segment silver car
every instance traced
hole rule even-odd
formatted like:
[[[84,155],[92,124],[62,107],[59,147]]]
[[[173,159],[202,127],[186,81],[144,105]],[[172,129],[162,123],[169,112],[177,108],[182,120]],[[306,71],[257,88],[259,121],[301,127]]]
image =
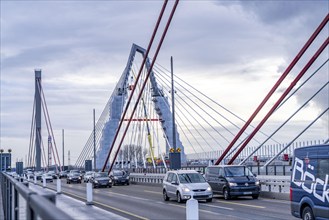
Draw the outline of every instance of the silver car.
[[[177,170],[175,171],[168,171],[163,181],[163,198],[166,202],[171,198],[176,198],[179,203],[183,202],[191,198],[192,194],[194,199],[201,200],[205,200],[208,202],[212,202],[213,193],[211,188],[202,175],[196,171],[192,170]]]
[[[83,176],[84,182],[89,182],[91,178],[95,172],[93,171],[87,171],[84,176],[84,178]]]

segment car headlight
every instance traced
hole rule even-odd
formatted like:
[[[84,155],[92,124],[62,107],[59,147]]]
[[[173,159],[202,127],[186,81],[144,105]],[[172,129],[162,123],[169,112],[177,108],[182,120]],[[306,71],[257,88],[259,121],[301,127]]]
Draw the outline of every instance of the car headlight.
[[[109,183],[113,182],[111,181],[113,180],[109,179]]]
[[[129,176],[127,176],[126,179],[129,180]]]
[[[190,192],[190,189],[186,187],[184,187],[181,189],[185,192]]]
[[[229,186],[233,187],[231,186],[237,186],[237,183],[235,183],[229,182]]]
[[[93,182],[98,183],[98,181],[96,180]]]
[[[260,185],[260,181],[256,181],[255,184],[256,185]]]
[[[79,177],[79,180],[81,180],[81,177]]]
[[[207,189],[207,191],[212,191],[212,188],[209,186]]]

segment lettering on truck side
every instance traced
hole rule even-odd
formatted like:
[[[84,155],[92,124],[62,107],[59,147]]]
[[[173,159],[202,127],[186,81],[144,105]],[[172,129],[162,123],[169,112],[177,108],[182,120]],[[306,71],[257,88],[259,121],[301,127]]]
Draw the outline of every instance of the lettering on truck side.
[[[328,184],[329,174],[326,174],[325,179],[326,180],[323,180],[319,178],[315,178],[315,176],[311,173],[307,171],[303,172],[304,165],[304,161],[296,157],[295,159],[293,172],[292,177],[292,182],[298,186],[300,187],[301,186],[303,190],[310,194],[313,194],[315,198],[319,199],[320,201],[324,202],[327,200],[329,203],[329,188],[327,189]],[[316,188],[318,184],[323,186],[323,191],[322,195],[317,194],[316,192]],[[304,184],[306,179],[310,179],[312,182],[310,188],[309,188]],[[313,171],[315,166],[311,166],[309,163],[306,167]],[[300,174],[300,179],[295,179],[296,174]]]

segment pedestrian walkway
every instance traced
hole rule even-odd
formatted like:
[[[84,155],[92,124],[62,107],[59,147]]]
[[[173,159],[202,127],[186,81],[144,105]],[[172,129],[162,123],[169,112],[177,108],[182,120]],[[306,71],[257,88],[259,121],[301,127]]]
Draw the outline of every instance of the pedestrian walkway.
[[[91,219],[99,220],[106,219],[106,220],[111,219],[125,220],[127,218],[124,218],[120,216],[107,211],[92,205],[86,205],[85,202],[72,198],[63,194],[56,194],[56,206],[69,215],[74,219],[80,220]],[[30,183],[29,188],[34,191],[41,194],[46,192],[56,193],[50,189],[44,188],[41,186]]]

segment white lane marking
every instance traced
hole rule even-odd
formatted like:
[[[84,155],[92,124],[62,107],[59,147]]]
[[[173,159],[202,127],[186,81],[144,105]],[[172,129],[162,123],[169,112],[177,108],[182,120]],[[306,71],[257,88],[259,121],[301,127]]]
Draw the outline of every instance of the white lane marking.
[[[181,205],[169,203],[163,202],[155,202],[159,204],[164,204],[177,207],[182,208],[186,208],[186,206],[185,205]],[[220,214],[212,211],[201,209],[198,210],[201,212],[209,213],[212,214],[217,215]],[[229,208],[217,206],[209,205],[205,205],[207,206],[223,209],[234,210],[233,208]]]
[[[126,197],[140,200],[145,201],[151,201],[148,199],[146,199],[132,196],[118,193],[111,192],[107,192],[107,194],[112,195],[112,194],[122,197]]]
[[[215,203],[221,203],[230,204],[242,206],[257,208],[262,209],[267,207],[262,206],[254,205],[247,204],[235,202],[222,201],[218,201]]]
[[[202,204],[202,206],[204,206],[216,208],[228,210],[235,210],[232,208],[225,207],[212,205],[207,204]]]
[[[264,201],[276,203],[285,204],[290,204],[291,202],[286,200],[282,200],[268,199],[260,199],[258,200],[263,200]]]

